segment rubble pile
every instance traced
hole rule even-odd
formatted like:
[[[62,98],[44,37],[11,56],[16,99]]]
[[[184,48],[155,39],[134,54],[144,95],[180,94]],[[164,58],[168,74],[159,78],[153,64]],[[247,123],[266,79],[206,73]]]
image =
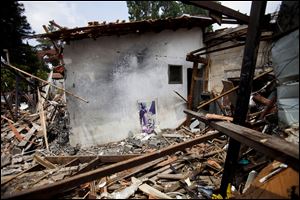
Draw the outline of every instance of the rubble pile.
[[[98,198],[109,198],[124,197],[133,195],[132,198],[148,198],[150,193],[144,193],[142,188],[139,192],[134,192],[140,187],[144,187],[160,191],[165,194],[157,198],[169,197],[174,198],[179,196],[183,198],[192,198],[196,196],[206,196],[215,189],[219,187],[222,168],[226,154],[226,136],[221,139],[215,139],[186,149],[186,151],[179,151],[175,155],[163,157],[137,167],[114,174],[93,182],[95,189],[94,195]],[[7,172],[2,178],[2,194],[17,192],[42,185],[46,183],[51,183],[83,172],[84,168],[94,159],[102,155],[115,156],[131,154],[137,156],[143,153],[152,152],[156,150],[154,143],[160,148],[165,148],[171,144],[175,144],[192,138],[191,134],[194,134],[193,138],[201,136],[200,132],[186,134],[184,129],[174,130],[163,130],[158,134],[154,133],[150,135],[142,136],[141,134],[132,136],[122,141],[104,146],[93,147],[80,149],[74,158],[86,157],[90,156],[90,158],[76,164],[71,162],[65,163],[54,163],[54,157],[59,158],[63,156],[49,156],[50,154],[45,151],[36,151],[36,155],[28,156],[24,162],[28,163],[26,168],[22,168],[14,173],[18,175],[8,176]],[[65,196],[67,198],[72,196],[78,198],[90,191],[91,184],[86,184],[74,190]],[[132,179],[138,179],[139,185],[131,184]],[[134,187],[138,187],[129,194],[128,187]],[[102,163],[98,168],[108,166],[108,163]],[[20,165],[25,165],[22,161]],[[2,170],[7,171],[7,169]]]
[[[16,193],[32,190],[48,184],[66,182],[63,187],[68,187],[68,178],[80,178],[85,172],[85,176],[100,170],[107,170],[119,163],[125,162],[124,167],[103,175],[99,178],[93,177],[91,182],[84,182],[63,192],[57,192],[53,195],[60,198],[96,198],[100,199],[133,198],[138,199],[142,198],[167,199],[173,198],[182,199],[193,199],[220,198],[217,195],[220,188],[228,147],[228,136],[222,134],[208,126],[212,122],[222,121],[231,124],[234,119],[234,106],[236,102],[236,94],[228,93],[223,99],[219,98],[222,94],[217,95],[212,92],[215,97],[207,102],[218,104],[219,110],[210,111],[199,109],[196,116],[200,116],[204,119],[204,123],[197,117],[191,119],[191,124],[183,123],[176,129],[162,129],[155,127],[151,133],[130,133],[128,138],[121,141],[84,148],[79,146],[73,147],[69,144],[69,134],[71,130],[65,99],[62,93],[51,96],[47,94],[47,89],[41,92],[37,89],[38,100],[36,104],[29,98],[18,107],[6,100],[1,103],[1,166],[1,196],[8,197]],[[257,79],[254,85],[245,126],[264,135],[270,135],[284,139],[289,142],[299,144],[299,124],[288,121],[290,125],[279,124],[277,96],[277,79],[270,74],[262,79]],[[226,198],[233,198],[246,193],[255,176],[272,163],[275,160],[246,145],[242,145],[240,151],[237,165],[235,170],[236,174]],[[126,161],[133,161],[129,159],[151,156],[163,152],[169,152],[143,162],[130,168],[126,166]],[[276,173],[267,174],[262,180],[268,180],[278,172],[289,167],[284,163],[276,162],[275,167]],[[223,93],[233,89],[234,84],[230,82],[232,88],[228,88],[228,80],[224,85]],[[197,139],[211,135],[215,136],[196,143]],[[193,145],[183,146],[187,143]],[[260,143],[266,143],[265,139]]]
[[[42,131],[40,117],[38,113],[31,114],[28,110],[20,110],[20,116],[18,121],[14,122],[8,119],[9,112],[2,113],[1,134],[1,195],[7,195],[59,181],[86,172],[107,167],[111,164],[141,155],[165,149],[171,146],[195,139],[207,134],[218,132],[205,126],[195,125],[188,127],[182,125],[176,130],[156,128],[151,134],[145,133],[131,133],[129,137],[121,141],[84,148],[70,146],[68,138],[70,130],[67,112],[61,96],[57,96],[46,102],[44,108],[47,125],[47,139],[49,143],[49,152],[46,148],[44,135]],[[179,199],[212,198],[215,192],[220,186],[228,144],[228,136],[223,136],[192,146],[169,156],[165,156],[141,165],[89,182],[58,196],[62,198],[100,198],[104,199],[127,198],[175,198]],[[253,92],[248,117],[247,126],[262,133],[286,138],[290,141],[295,141],[299,131],[297,126],[286,128],[279,127],[277,121],[277,109],[274,94],[275,88],[273,80],[266,82],[262,81],[263,87]],[[242,145],[237,168],[237,175],[232,184],[231,198],[246,191],[245,186],[248,177],[254,170],[256,174],[273,161],[273,160],[249,147]],[[232,121],[232,115],[222,115],[202,112],[208,120],[217,120]],[[232,102],[227,99],[218,102],[220,109],[225,108],[227,113],[234,113],[230,110]]]

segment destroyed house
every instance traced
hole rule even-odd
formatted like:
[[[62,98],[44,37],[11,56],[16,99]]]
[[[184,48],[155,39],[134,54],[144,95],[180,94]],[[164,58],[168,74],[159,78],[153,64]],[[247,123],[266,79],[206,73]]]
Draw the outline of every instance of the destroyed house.
[[[212,23],[212,19],[205,17],[193,17],[183,16],[172,19],[149,20],[121,23],[91,24],[87,27],[70,29],[52,33],[51,38],[62,39],[68,43],[64,48],[64,59],[66,71],[66,90],[72,91],[76,94],[87,99],[89,103],[82,102],[71,97],[67,99],[72,131],[70,139],[72,145],[78,144],[86,146],[116,141],[126,138],[129,134],[144,131],[150,131],[156,127],[163,128],[175,128],[184,121],[185,117],[183,110],[186,106],[185,102],[173,91],[187,97],[191,73],[192,63],[187,61],[185,55],[190,51],[204,46],[203,41],[203,33],[206,27]],[[151,116],[147,118],[147,122],[140,118],[142,106],[146,110],[151,110]]]
[[[6,109],[1,116],[1,199],[53,198],[108,199],[241,199],[299,199],[299,6],[299,2],[283,1],[278,16],[264,14],[268,2],[252,1],[250,17],[211,1],[191,1],[187,2],[210,11],[210,17],[185,16],[167,19],[109,23],[89,22],[87,27],[68,29],[51,22],[60,30],[49,33],[43,25],[47,33],[35,36],[39,38],[50,38],[55,49],[55,56],[61,62],[50,71],[47,82],[4,61],[0,64],[43,82],[29,96],[38,95],[36,106],[28,105],[34,111],[29,111],[25,105],[9,104],[13,91],[4,96],[1,106]],[[226,28],[207,33],[204,29],[214,22],[239,24],[234,28]],[[11,105],[21,116],[13,116]]]

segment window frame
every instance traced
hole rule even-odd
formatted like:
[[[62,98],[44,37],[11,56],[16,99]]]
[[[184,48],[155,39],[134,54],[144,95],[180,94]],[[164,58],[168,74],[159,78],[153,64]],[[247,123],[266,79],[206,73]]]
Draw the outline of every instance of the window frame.
[[[181,65],[177,65],[169,64],[168,67],[168,84],[183,84],[183,66]],[[173,67],[180,67],[180,75],[178,75],[177,74],[175,78],[179,78],[179,76],[180,76],[180,80],[171,80],[171,77],[172,75],[174,76],[174,71],[173,74],[172,74],[171,69]],[[174,78],[173,76],[172,79],[174,79]],[[176,71],[177,73],[177,70]]]

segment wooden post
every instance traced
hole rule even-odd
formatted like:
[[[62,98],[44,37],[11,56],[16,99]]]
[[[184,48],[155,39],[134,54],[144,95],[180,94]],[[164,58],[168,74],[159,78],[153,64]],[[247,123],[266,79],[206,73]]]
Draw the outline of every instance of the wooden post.
[[[46,122],[44,112],[42,101],[42,100],[39,89],[37,89],[38,97],[38,109],[40,117],[40,121],[42,129],[44,135],[45,143],[47,151],[49,151],[49,147],[48,142],[47,135]]]
[[[38,77],[24,71],[13,66],[9,64],[1,63],[4,64],[6,66],[7,66],[16,70],[22,73],[38,80],[44,83],[51,85],[51,86],[56,88],[62,90],[68,94],[77,98],[87,103],[90,102],[86,100],[81,97],[78,96],[68,91],[67,91],[63,88],[57,86],[53,84]]]
[[[195,82],[195,78],[197,74],[198,68],[198,62],[194,62],[193,65],[192,77],[190,89],[190,93],[189,93],[187,106],[189,110],[192,110],[193,101],[194,93]],[[191,117],[188,115],[187,114],[186,122],[185,126],[189,127],[191,122]]]
[[[19,76],[17,75],[14,77],[16,78],[15,91],[15,117],[17,120],[18,116],[19,102]]]
[[[246,120],[247,115],[250,96],[252,88],[252,84],[254,75],[260,38],[261,33],[260,24],[262,20],[264,15],[267,2],[263,1],[252,1],[250,16],[249,25],[248,27],[243,59],[240,77],[240,81],[238,93],[236,106],[234,114],[234,119],[233,123],[241,125],[244,125]],[[227,154],[225,162],[224,171],[222,178],[220,190],[221,195],[225,198],[227,189],[229,183],[231,183],[233,178],[238,159],[239,152],[241,144],[236,140],[230,137],[229,144]]]

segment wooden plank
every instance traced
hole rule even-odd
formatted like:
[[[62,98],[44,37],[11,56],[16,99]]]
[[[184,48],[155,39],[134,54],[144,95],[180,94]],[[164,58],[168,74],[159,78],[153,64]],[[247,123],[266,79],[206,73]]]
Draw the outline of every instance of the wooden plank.
[[[5,136],[5,140],[6,139],[10,140],[12,137],[16,136],[14,132],[12,131],[11,131]],[[26,128],[24,127],[26,126],[22,126],[16,129],[18,133],[19,133]],[[22,135],[20,133],[21,138],[23,139]]]
[[[162,136],[169,138],[185,138],[190,137],[185,135],[180,134],[172,133],[174,134],[169,134],[165,133],[167,134],[162,134]]]
[[[220,149],[218,150],[213,151],[206,153],[200,154],[200,156],[197,152],[197,154],[191,153],[189,156],[189,157],[201,159],[210,157],[216,154],[217,154],[221,153],[225,151],[225,149]]]
[[[100,165],[101,161],[97,156],[96,158],[89,162],[88,165],[83,168],[74,174],[76,175],[86,172],[87,172],[93,169],[99,165]]]
[[[251,5],[250,17],[249,24],[247,31],[246,43],[245,45],[240,76],[239,89],[234,112],[234,124],[244,125],[246,121],[249,105],[249,101],[252,88],[253,79],[255,74],[255,68],[256,64],[261,33],[261,27],[263,26],[264,16],[265,11],[267,2],[253,1]],[[238,160],[240,148],[240,143],[236,140],[231,137],[229,140],[228,148],[226,156],[220,189],[220,193],[225,199],[227,192],[228,184],[232,182]]]
[[[171,156],[173,157],[168,156],[168,159],[159,163],[153,167],[156,167],[154,168],[158,167],[162,167],[169,164],[174,162],[178,159],[177,156]]]
[[[208,61],[206,58],[201,57],[197,55],[189,54],[187,54],[186,59],[186,61],[201,63],[207,65]]]
[[[133,158],[140,156],[140,154],[126,154],[122,155],[103,155],[98,157],[101,159],[101,162],[106,163],[114,163],[123,161]]]
[[[211,33],[206,35],[204,39],[205,44],[206,43],[210,42],[210,44],[212,40],[221,39],[221,41],[220,42],[216,42],[206,48],[207,49],[212,47],[234,39],[245,35],[247,34],[247,30],[248,26],[246,25],[242,25],[235,28],[231,28],[223,30],[223,31]],[[197,52],[196,50],[195,54]],[[198,51],[199,53],[199,50]]]
[[[145,184],[143,184],[140,186],[139,187],[140,190],[147,194],[155,197],[161,199],[172,199],[172,198],[156,189],[152,187],[147,184],[143,183]]]
[[[6,63],[1,63],[3,64],[20,72],[36,79],[44,83],[49,84],[53,87],[54,87],[63,91],[68,94],[77,98],[87,103],[90,102],[86,100],[81,97],[78,96],[68,91],[67,91],[63,88],[57,86],[36,76],[35,76],[24,71],[19,69],[18,68]]]
[[[193,105],[194,90],[195,84],[195,78],[197,74],[198,70],[198,63],[196,62],[193,63],[192,77],[191,81],[190,90],[188,97],[188,101],[187,106],[188,109],[192,109]],[[191,121],[191,117],[188,115],[187,114],[186,121],[185,125],[188,127],[190,126]]]
[[[141,180],[152,177],[156,175],[161,172],[166,171],[164,170],[170,169],[170,166],[168,165],[163,167],[162,167],[156,170],[143,175],[144,176],[140,177]],[[178,165],[177,163],[176,167]]]
[[[50,175],[55,173],[55,172],[59,171],[68,166],[72,165],[72,163],[74,163],[78,161],[78,159],[76,158],[74,159],[68,163],[67,163],[64,165],[51,170],[45,174],[45,175],[36,180],[35,181],[32,185],[34,185],[41,181],[42,180]]]
[[[168,166],[169,167],[165,170],[160,172],[163,172],[165,174],[172,173],[173,171],[171,168],[171,166],[175,169],[176,169],[176,170],[181,168],[186,164],[181,163],[183,164],[176,164],[172,165]],[[155,180],[160,179],[156,176],[153,177],[149,180],[153,181],[157,181]]]
[[[270,173],[274,170],[273,162],[266,167],[262,170],[260,172],[254,180],[248,189],[244,194],[237,196],[237,199],[300,199],[295,195],[299,195],[299,172],[296,171],[289,167],[286,169],[275,175],[268,181],[264,183],[260,183],[259,180],[264,176]],[[293,187],[295,188],[293,193]]]
[[[146,163],[142,165],[126,170],[123,174],[120,175],[116,178],[110,181],[108,181],[107,186],[109,186],[117,181],[124,179],[137,173],[142,171],[155,165],[159,163],[165,159],[166,158],[160,158],[158,159],[157,159],[148,163]]]
[[[8,121],[9,126],[14,134],[15,134],[16,138],[20,141],[24,140],[23,139],[23,138],[18,131],[13,125],[12,123]]]
[[[9,121],[9,122],[14,124],[15,122],[10,119],[7,118],[3,115],[1,115],[1,119],[2,118],[6,120]]]
[[[72,160],[76,158],[78,158],[80,162],[80,163],[84,163],[89,162],[97,157],[98,156],[91,156],[46,156],[45,159],[46,159],[52,163],[55,164],[59,164],[61,165],[71,161]],[[99,156],[98,157],[102,163],[113,163],[122,161],[139,156],[141,155],[139,154],[127,154],[123,155],[103,155]]]
[[[233,138],[238,141],[263,153],[269,156],[274,159],[287,164],[294,168],[295,170],[299,171],[299,145],[292,143],[280,138],[270,135],[264,134],[260,132],[238,125],[232,123],[220,121],[221,122],[210,122],[204,117],[203,117],[196,112],[188,110],[184,110],[184,112],[195,117],[201,121],[207,124],[211,127]]]
[[[41,165],[39,164],[35,164],[35,165],[26,170],[23,171],[14,176],[13,176],[6,180],[2,182],[1,181],[1,186],[7,183],[23,174],[28,173],[26,172],[30,172],[35,169],[39,166]]]
[[[37,90],[38,98],[38,108],[39,112],[40,120],[41,125],[44,136],[46,148],[49,152],[48,138],[47,137],[46,120],[45,117],[44,110],[42,102],[42,100],[39,89]]]
[[[185,178],[186,177],[182,174],[167,174],[161,173],[157,175],[158,178],[169,179],[176,180],[180,180]]]
[[[36,130],[35,126],[34,128],[33,126],[28,132],[24,138],[17,146],[22,147],[24,147],[35,132]]]
[[[233,121],[233,117],[226,116],[214,114],[209,113],[205,115],[206,118],[210,120],[223,120],[232,122]]]
[[[56,167],[57,166],[53,164],[44,158],[40,157],[39,155],[35,154],[34,157],[35,160],[40,164],[48,169],[55,169]]]
[[[211,99],[208,101],[204,103],[199,105],[197,108],[198,109],[199,109],[209,104],[222,97],[229,94],[234,91],[235,91],[240,87],[238,86],[235,87],[227,91],[212,99]],[[268,71],[267,71],[260,74],[256,76],[253,80],[255,80],[264,76],[267,74],[268,74],[273,71],[273,69]]]
[[[234,10],[230,8],[224,6],[215,2],[209,1],[183,1],[183,3],[190,4],[206,9],[210,10],[208,11],[212,11],[215,13],[222,14],[237,20],[242,23],[248,24],[249,22],[249,16]]]
[[[8,194],[1,197],[4,199],[11,199],[38,198],[46,192],[49,198],[53,195],[91,181],[125,170],[162,157],[163,156],[169,155],[178,151],[183,150],[186,148],[190,148],[194,145],[221,136],[221,133],[209,133],[199,137],[192,140],[173,145],[163,149],[133,158],[94,170],[65,179],[57,182],[46,185],[33,188],[27,190],[12,194]]]

